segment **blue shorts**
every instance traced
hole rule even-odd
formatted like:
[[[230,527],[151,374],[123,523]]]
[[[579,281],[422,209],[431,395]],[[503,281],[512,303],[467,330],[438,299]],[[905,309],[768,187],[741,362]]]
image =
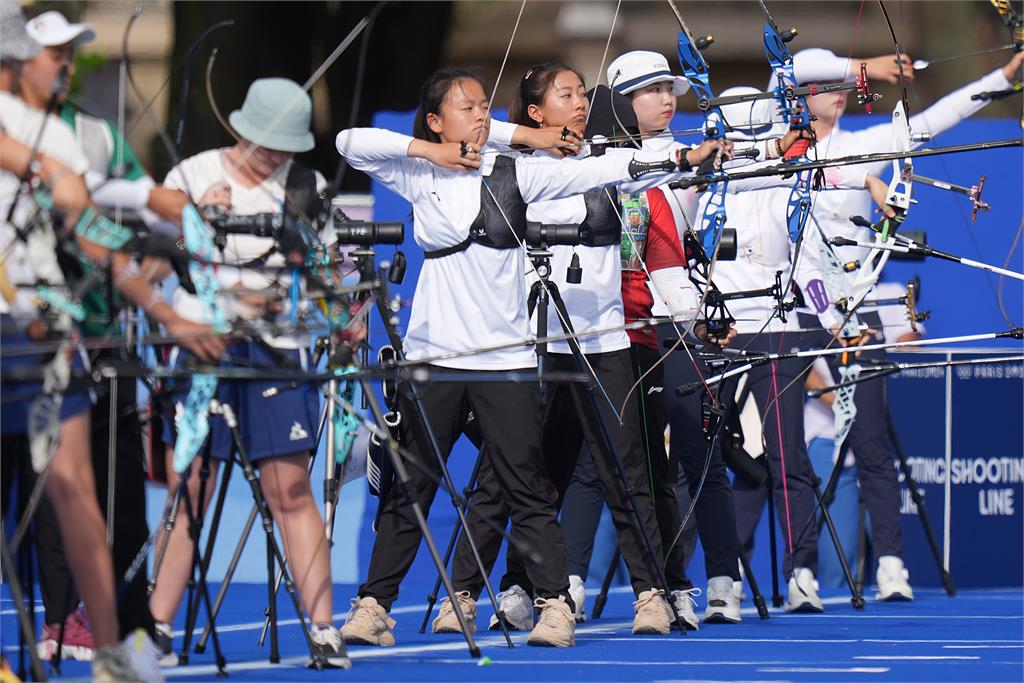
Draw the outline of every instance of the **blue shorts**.
[[[0,388],[0,432],[4,436],[14,436],[27,434],[28,429],[28,416],[31,403],[42,391],[42,381],[1,381]],[[62,421],[82,413],[90,408],[94,400],[91,391],[79,391],[65,392],[60,411]],[[0,323],[3,333],[0,337],[0,347],[7,349],[14,347],[23,347],[34,343],[24,332],[17,330],[9,315],[3,313]],[[0,364],[6,372],[14,368],[42,368],[51,358],[42,354],[28,354],[24,355],[4,355]],[[85,369],[89,366],[84,352],[79,348],[73,353],[71,362],[72,372]]]
[[[219,380],[217,388],[217,400],[231,406],[235,413],[242,443],[250,460],[255,461],[265,458],[312,451],[315,447],[319,420],[319,397],[313,385],[305,384],[267,398],[262,395],[264,389],[286,385],[284,380]],[[258,344],[246,341],[230,345],[222,367],[280,369],[281,363]],[[235,449],[231,433],[221,416],[211,416],[209,443],[211,457],[227,460]],[[176,417],[183,412],[191,383],[188,379],[173,380],[169,398]],[[298,368],[307,369],[307,350],[277,349],[279,353]],[[163,442],[172,446],[175,438],[174,422],[165,409],[163,419]],[[184,369],[191,353],[178,347],[172,353],[170,366]]]

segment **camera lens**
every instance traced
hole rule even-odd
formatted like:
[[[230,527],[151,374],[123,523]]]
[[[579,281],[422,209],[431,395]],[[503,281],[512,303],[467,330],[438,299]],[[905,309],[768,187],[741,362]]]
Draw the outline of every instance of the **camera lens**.
[[[533,247],[559,245],[579,245],[582,240],[581,229],[579,225],[573,224],[545,224],[534,222],[527,223],[526,240],[529,245]]]

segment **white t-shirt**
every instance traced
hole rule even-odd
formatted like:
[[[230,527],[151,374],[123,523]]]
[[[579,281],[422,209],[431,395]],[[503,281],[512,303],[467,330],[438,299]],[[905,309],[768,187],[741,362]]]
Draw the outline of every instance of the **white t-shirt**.
[[[0,252],[12,251],[3,265],[11,285],[33,285],[43,279],[52,284],[60,284],[65,281],[56,259],[56,237],[51,229],[34,229],[26,237],[26,241],[17,240],[12,248],[10,244],[15,238],[17,228],[23,227],[38,207],[32,197],[21,196],[12,218],[14,224],[0,223]],[[77,144],[74,133],[68,125],[54,114],[46,118],[43,112],[28,105],[22,100],[7,92],[0,92],[0,128],[8,135],[30,148],[34,145],[41,129],[43,133],[38,149],[40,153],[61,162],[74,173],[81,175],[88,169],[88,162]],[[0,296],[0,312],[9,313],[21,322],[27,322],[36,316],[35,295],[31,289],[20,286],[14,302],[7,302]],[[0,222],[6,217],[11,202],[18,192],[20,183],[16,174],[0,170]]]
[[[183,161],[169,172],[164,181],[165,187],[182,191],[189,195],[193,202],[197,202],[208,188],[216,183],[227,182],[231,189],[232,211],[240,215],[250,215],[260,213],[280,213],[283,206],[287,176],[292,162],[288,161],[259,185],[252,187],[245,186],[228,170],[224,156],[228,148],[205,151]],[[283,258],[276,252],[266,259],[267,271],[235,267],[230,264],[244,264],[260,257],[274,247],[274,239],[247,235],[233,234],[226,236],[222,257],[224,265],[216,265],[216,274],[222,290],[236,286],[259,290],[269,288],[275,281],[287,288],[291,281],[288,272],[274,269],[285,265]],[[195,321],[203,321],[202,305],[198,298],[179,286],[174,291],[172,298],[174,309],[185,318]],[[309,344],[308,335],[295,333],[270,337],[266,340],[277,348],[303,348]],[[228,319],[245,315],[235,304],[235,297],[221,296],[217,303],[228,311]],[[328,184],[319,172],[315,172],[317,191],[323,191]],[[326,227],[320,236],[326,242],[334,242],[332,234]],[[290,317],[287,309],[278,316],[278,322],[284,323]]]
[[[465,250],[445,257],[425,260],[416,287],[405,343],[406,357],[414,361],[512,343],[521,346],[435,361],[437,365],[459,369],[502,370],[533,367],[537,364],[534,348],[523,343],[534,336],[527,313],[527,284],[522,249],[496,249],[473,243]],[[349,163],[413,204],[414,240],[427,252],[457,245],[468,237],[470,227],[480,211],[482,178],[491,174],[496,156],[492,141],[485,146],[479,171],[454,171],[440,168],[423,159],[408,158],[407,151],[413,138],[382,129],[350,129],[338,134],[336,147]],[[628,165],[633,153],[576,159],[556,159],[515,155],[517,181],[523,200],[528,204],[565,197],[628,180]],[[642,178],[649,188],[683,176],[679,174],[653,173]],[[653,161],[665,156],[635,154],[640,160]]]

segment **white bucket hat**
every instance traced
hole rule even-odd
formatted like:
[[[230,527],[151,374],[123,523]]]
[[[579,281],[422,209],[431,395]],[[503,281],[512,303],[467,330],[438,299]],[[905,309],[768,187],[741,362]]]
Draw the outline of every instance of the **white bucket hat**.
[[[750,141],[785,135],[786,125],[777,117],[774,99],[759,99],[748,102],[742,102],[724,105],[720,107],[725,123],[729,128],[726,135],[728,139],[738,141]],[[719,96],[726,97],[757,94],[761,91],[748,86],[736,86],[723,91]]]
[[[49,11],[41,14],[28,21],[25,26],[26,30],[31,37],[43,46],[55,46],[62,45],[74,41],[76,45],[93,41],[96,33],[88,25],[79,23],[69,23],[65,17],[58,11]]]
[[[266,78],[256,80],[250,85],[241,109],[233,111],[229,117],[230,124],[240,136],[262,147],[284,152],[306,152],[314,147],[314,137],[310,131],[312,104],[309,95],[295,82],[285,78]]]
[[[682,76],[671,73],[667,60],[662,54],[651,51],[631,51],[616,58],[607,68],[607,78],[610,87],[621,94],[627,94],[645,86],[658,82],[669,81],[673,82],[673,94],[680,97],[690,89],[689,82]]]

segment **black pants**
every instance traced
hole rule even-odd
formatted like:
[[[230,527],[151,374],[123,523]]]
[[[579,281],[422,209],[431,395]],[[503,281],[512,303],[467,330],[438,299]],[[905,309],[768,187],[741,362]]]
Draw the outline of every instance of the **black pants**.
[[[685,499],[688,506],[697,490],[706,461],[708,469],[698,496],[693,516],[704,552],[706,576],[710,578],[727,576],[739,580],[738,560],[739,554],[735,505],[725,465],[722,458],[720,444],[712,451],[708,462],[709,442],[703,431],[701,409],[702,391],[683,397],[678,396],[674,390],[680,385],[698,380],[698,374],[688,353],[680,347],[665,359],[665,389],[670,427],[670,453],[681,464],[688,494]],[[731,397],[733,385],[730,381],[722,390],[722,398]],[[699,360],[700,371],[705,377],[715,373]],[[682,552],[686,541],[685,534],[677,543]]]
[[[614,449],[620,457],[647,533],[653,544],[657,563],[663,561],[659,534],[639,426],[639,412],[634,394],[623,409],[621,426],[616,413],[626,400],[626,394],[635,380],[627,349],[614,352],[586,355],[587,360],[608,393],[607,399],[598,387],[587,388],[579,384],[552,385],[544,423],[544,453],[549,478],[557,493],[559,505],[565,500],[581,448],[586,443],[592,459],[614,522],[621,551],[628,567],[635,593],[639,594],[659,585],[619,475],[597,421],[604,420]],[[486,567],[492,567],[500,547],[501,537],[479,520],[486,515],[501,526],[507,518],[507,512],[488,466],[490,452],[482,465],[477,489],[472,499],[469,518],[471,532],[478,545]],[[453,581],[460,590],[468,590],[476,597],[483,588],[467,542],[460,538],[453,566]],[[529,581],[521,555],[511,547],[507,556],[507,570],[500,583],[501,591],[518,584],[528,591],[536,586]],[[551,354],[549,367],[555,371],[577,371],[576,359],[566,354]],[[575,530],[578,525],[563,513],[563,527]],[[579,553],[566,540],[566,550],[573,554]]]
[[[528,565],[525,570],[539,596],[547,598],[562,595],[569,601],[563,534],[558,524],[554,491],[545,471],[541,449],[541,431],[538,417],[535,385],[500,382],[501,373],[479,373],[500,375],[494,383],[459,383],[435,382],[417,388],[443,457],[447,458],[454,443],[461,433],[470,411],[474,413],[482,431],[490,473],[512,519],[512,538],[533,550],[541,559]],[[368,579],[359,589],[360,597],[373,597],[388,611],[397,598],[399,587],[414,559],[422,537],[410,505],[406,504],[400,487],[396,487],[385,502],[371,558]],[[425,468],[439,477],[440,469],[418,418],[410,393],[413,389],[406,384],[400,389],[401,442]],[[426,514],[437,489],[435,481],[413,465],[405,464],[411,478],[409,495],[414,495]]]
[[[651,482],[656,515],[663,549],[673,547],[667,555],[664,569],[670,590],[690,589],[693,585],[685,575],[685,542],[672,543],[681,523],[680,503],[677,497],[678,462],[666,448],[664,436],[667,419],[662,367],[657,350],[633,343],[630,348],[630,360],[637,378],[644,377],[636,389],[641,437]],[[594,540],[604,502],[596,469],[588,451],[583,449],[566,494],[562,516],[566,539],[569,573],[587,578]]]
[[[816,499],[813,490],[815,476],[806,451],[803,414],[805,376],[796,377],[807,367],[808,359],[786,359],[759,366],[748,372],[747,379],[763,425],[764,445],[773,480],[775,510],[782,533],[784,555],[783,576],[788,579],[795,567],[805,567],[816,573],[818,564],[817,554],[818,532],[815,523],[804,525],[814,511]],[[733,485],[736,514],[736,525],[746,553],[763,510],[766,492],[764,487],[754,487],[738,476]],[[779,351],[799,347],[808,341],[806,335],[794,333],[760,334],[748,348],[753,351]],[[737,335],[732,344],[733,348],[746,348],[754,335]],[[759,439],[761,435],[745,435],[745,439]]]
[[[144,565],[130,585],[123,585],[123,577],[149,536],[146,512],[144,455],[136,405],[136,385],[134,379],[118,380],[118,395],[115,484],[115,508],[113,556],[114,575],[118,590],[118,619],[121,638],[139,628],[145,628],[152,636],[154,623],[148,607],[147,573]],[[71,578],[54,509],[45,496],[36,514],[36,533],[40,585],[45,611],[46,624],[62,623],[67,605],[73,610],[78,606],[79,596]],[[103,392],[91,412],[91,456],[100,511],[105,515],[107,510],[110,393]]]

